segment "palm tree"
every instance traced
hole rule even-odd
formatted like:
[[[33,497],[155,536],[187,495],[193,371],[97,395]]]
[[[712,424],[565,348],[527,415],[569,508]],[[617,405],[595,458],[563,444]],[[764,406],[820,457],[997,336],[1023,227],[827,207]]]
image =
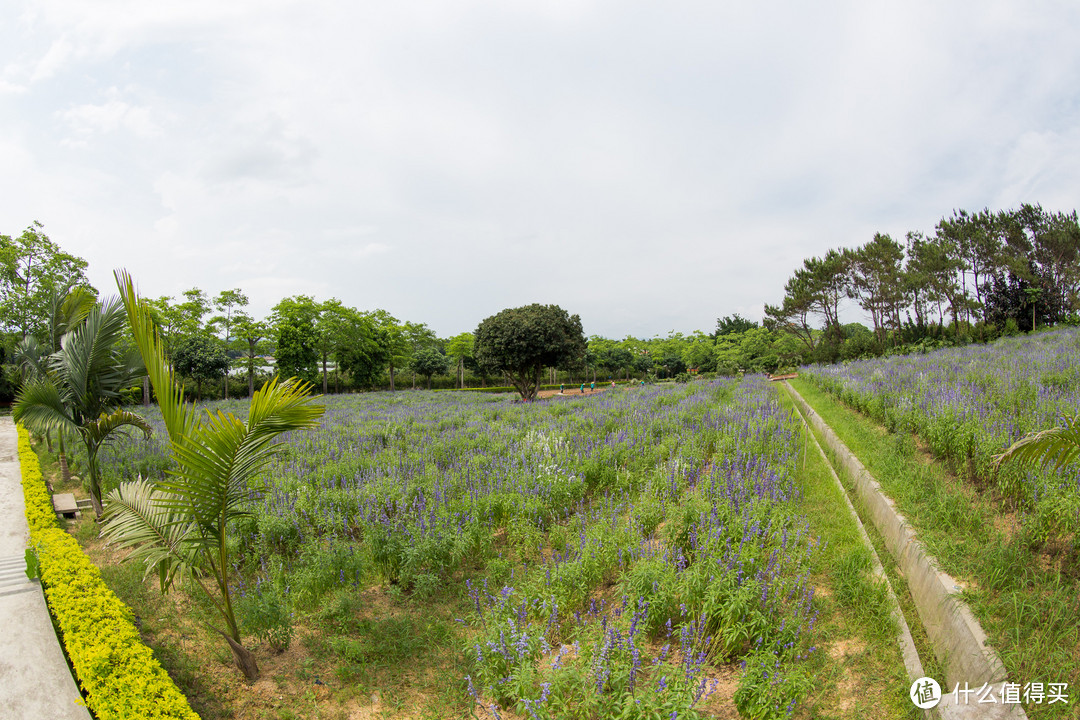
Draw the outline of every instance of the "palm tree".
[[[995,466],[999,466],[1005,462],[1014,461],[1025,467],[1053,465],[1056,470],[1060,470],[1080,456],[1080,413],[1071,419],[1065,417],[1064,425],[1032,433],[1017,441],[1003,453],[995,457]]]
[[[311,404],[310,386],[294,378],[279,384],[275,378],[252,396],[247,423],[221,411],[201,417],[183,401],[183,388],[177,385],[147,307],[139,301],[130,277],[124,270],[115,273],[136,343],[152,383],[169,434],[175,467],[168,479],[157,484],[142,479],[124,483],[108,495],[103,534],[125,548],[133,548],[129,557],[144,561],[147,575],[157,573],[163,594],[178,580],[194,582],[206,595],[224,620],[224,628],[211,627],[227,641],[237,665],[251,683],[259,677],[255,657],[243,646],[230,594],[230,568],[226,543],[231,523],[245,514],[251,492],[262,492],[259,475],[279,445],[273,441],[283,432],[315,425],[325,409]]]
[[[82,323],[62,337],[59,350],[47,356],[42,365],[44,372],[24,384],[17,395],[13,409],[14,419],[38,433],[68,432],[78,436],[86,448],[90,493],[96,515],[100,520],[103,512],[98,457],[100,447],[116,429],[129,425],[140,428],[148,437],[152,429],[141,417],[120,407],[121,394],[143,371],[137,355],[121,346],[124,328],[124,309],[118,298],[93,305]]]
[[[95,294],[87,288],[69,285],[62,287],[53,287],[48,298],[48,312],[45,344],[32,335],[25,336],[15,347],[14,362],[19,368],[23,382],[46,379],[50,374],[49,358],[61,349],[63,336],[75,329],[84,321],[96,303]],[[64,432],[61,428],[58,432],[58,460],[63,481],[70,482],[71,478],[66,453]],[[46,432],[46,439],[50,452],[52,449],[51,434]]]

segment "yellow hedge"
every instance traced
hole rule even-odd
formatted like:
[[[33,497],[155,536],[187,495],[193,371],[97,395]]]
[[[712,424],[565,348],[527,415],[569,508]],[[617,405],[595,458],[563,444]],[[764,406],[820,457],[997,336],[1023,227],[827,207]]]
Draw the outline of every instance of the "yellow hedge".
[[[56,620],[77,677],[87,697],[88,706],[99,720],[143,718],[199,720],[186,699],[143,643],[133,623],[130,609],[106,587],[96,566],[91,563],[73,537],[59,528],[36,454],[31,447],[27,431],[20,426],[18,447],[27,516],[33,545],[40,560],[42,580],[49,606]]]

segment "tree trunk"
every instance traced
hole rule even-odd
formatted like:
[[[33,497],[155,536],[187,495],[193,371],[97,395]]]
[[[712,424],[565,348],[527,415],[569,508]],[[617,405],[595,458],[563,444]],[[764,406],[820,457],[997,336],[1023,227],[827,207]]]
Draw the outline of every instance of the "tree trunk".
[[[91,497],[93,508],[95,513],[95,517],[98,521],[103,517],[103,506],[100,497],[92,492]]]
[[[327,395],[327,356],[325,351],[322,356],[322,391],[323,395]]]
[[[254,655],[226,633],[221,633],[229,645],[232,652],[236,666],[242,671],[249,684],[253,683],[259,679],[259,669]]]
[[[66,451],[62,429],[58,433],[58,437],[59,453],[58,460],[60,468],[62,481],[66,484],[71,482],[70,468],[69,467],[66,455]]]
[[[96,454],[97,448],[86,447],[87,453],[87,473],[89,476],[90,495],[95,513],[96,520],[100,520],[103,516],[103,506],[101,498],[101,493],[99,469]]]
[[[61,452],[58,459],[62,480],[66,485],[71,482],[70,470],[65,453]]]
[[[393,392],[395,391],[395,385],[394,381],[395,375],[395,369],[393,364],[391,363],[389,367],[390,383],[390,391]]]
[[[150,406],[150,379],[148,375],[143,377],[142,387],[143,385],[143,406]]]

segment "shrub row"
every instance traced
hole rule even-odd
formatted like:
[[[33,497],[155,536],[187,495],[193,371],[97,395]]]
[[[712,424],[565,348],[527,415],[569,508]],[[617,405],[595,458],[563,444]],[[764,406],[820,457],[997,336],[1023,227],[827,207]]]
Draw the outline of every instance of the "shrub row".
[[[97,567],[90,562],[75,539],[58,526],[36,454],[31,447],[28,432],[20,426],[18,447],[26,509],[32,544],[39,557],[43,587],[77,677],[86,695],[89,708],[99,720],[135,718],[180,718],[198,720],[184,696],[141,640],[128,607],[107,588]]]

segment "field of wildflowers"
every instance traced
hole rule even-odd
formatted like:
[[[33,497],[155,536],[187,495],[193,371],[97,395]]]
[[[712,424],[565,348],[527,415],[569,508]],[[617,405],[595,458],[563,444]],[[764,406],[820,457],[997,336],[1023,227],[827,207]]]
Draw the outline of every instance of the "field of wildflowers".
[[[1066,328],[1036,335],[1003,339],[988,345],[972,345],[930,353],[805,368],[801,376],[893,430],[919,434],[934,455],[947,461],[955,473],[984,486],[994,487],[1006,498],[1027,512],[1028,530],[1035,540],[1075,537],[1080,529],[1080,468],[1027,472],[1007,465],[995,470],[992,458],[1025,434],[1058,425],[1064,417],[1073,417],[1080,406],[1080,328]]]
[[[689,718],[710,716],[721,693],[747,718],[789,717],[813,688],[824,664],[811,569],[822,546],[802,509],[795,468],[802,441],[798,421],[780,408],[775,389],[759,378],[614,391],[593,397],[520,404],[504,396],[458,393],[380,393],[326,398],[327,413],[319,430],[294,433],[268,474],[266,493],[251,495],[251,515],[233,533],[240,610],[247,633],[278,649],[289,647],[297,615],[321,618],[342,680],[350,678],[350,668],[379,650],[372,640],[349,634],[371,621],[358,598],[374,583],[394,587],[402,598],[436,597],[460,587],[453,634],[464,659],[460,698],[466,713],[536,718]],[[160,427],[151,441],[123,438],[101,453],[106,486],[136,475],[162,476],[167,470]]]

